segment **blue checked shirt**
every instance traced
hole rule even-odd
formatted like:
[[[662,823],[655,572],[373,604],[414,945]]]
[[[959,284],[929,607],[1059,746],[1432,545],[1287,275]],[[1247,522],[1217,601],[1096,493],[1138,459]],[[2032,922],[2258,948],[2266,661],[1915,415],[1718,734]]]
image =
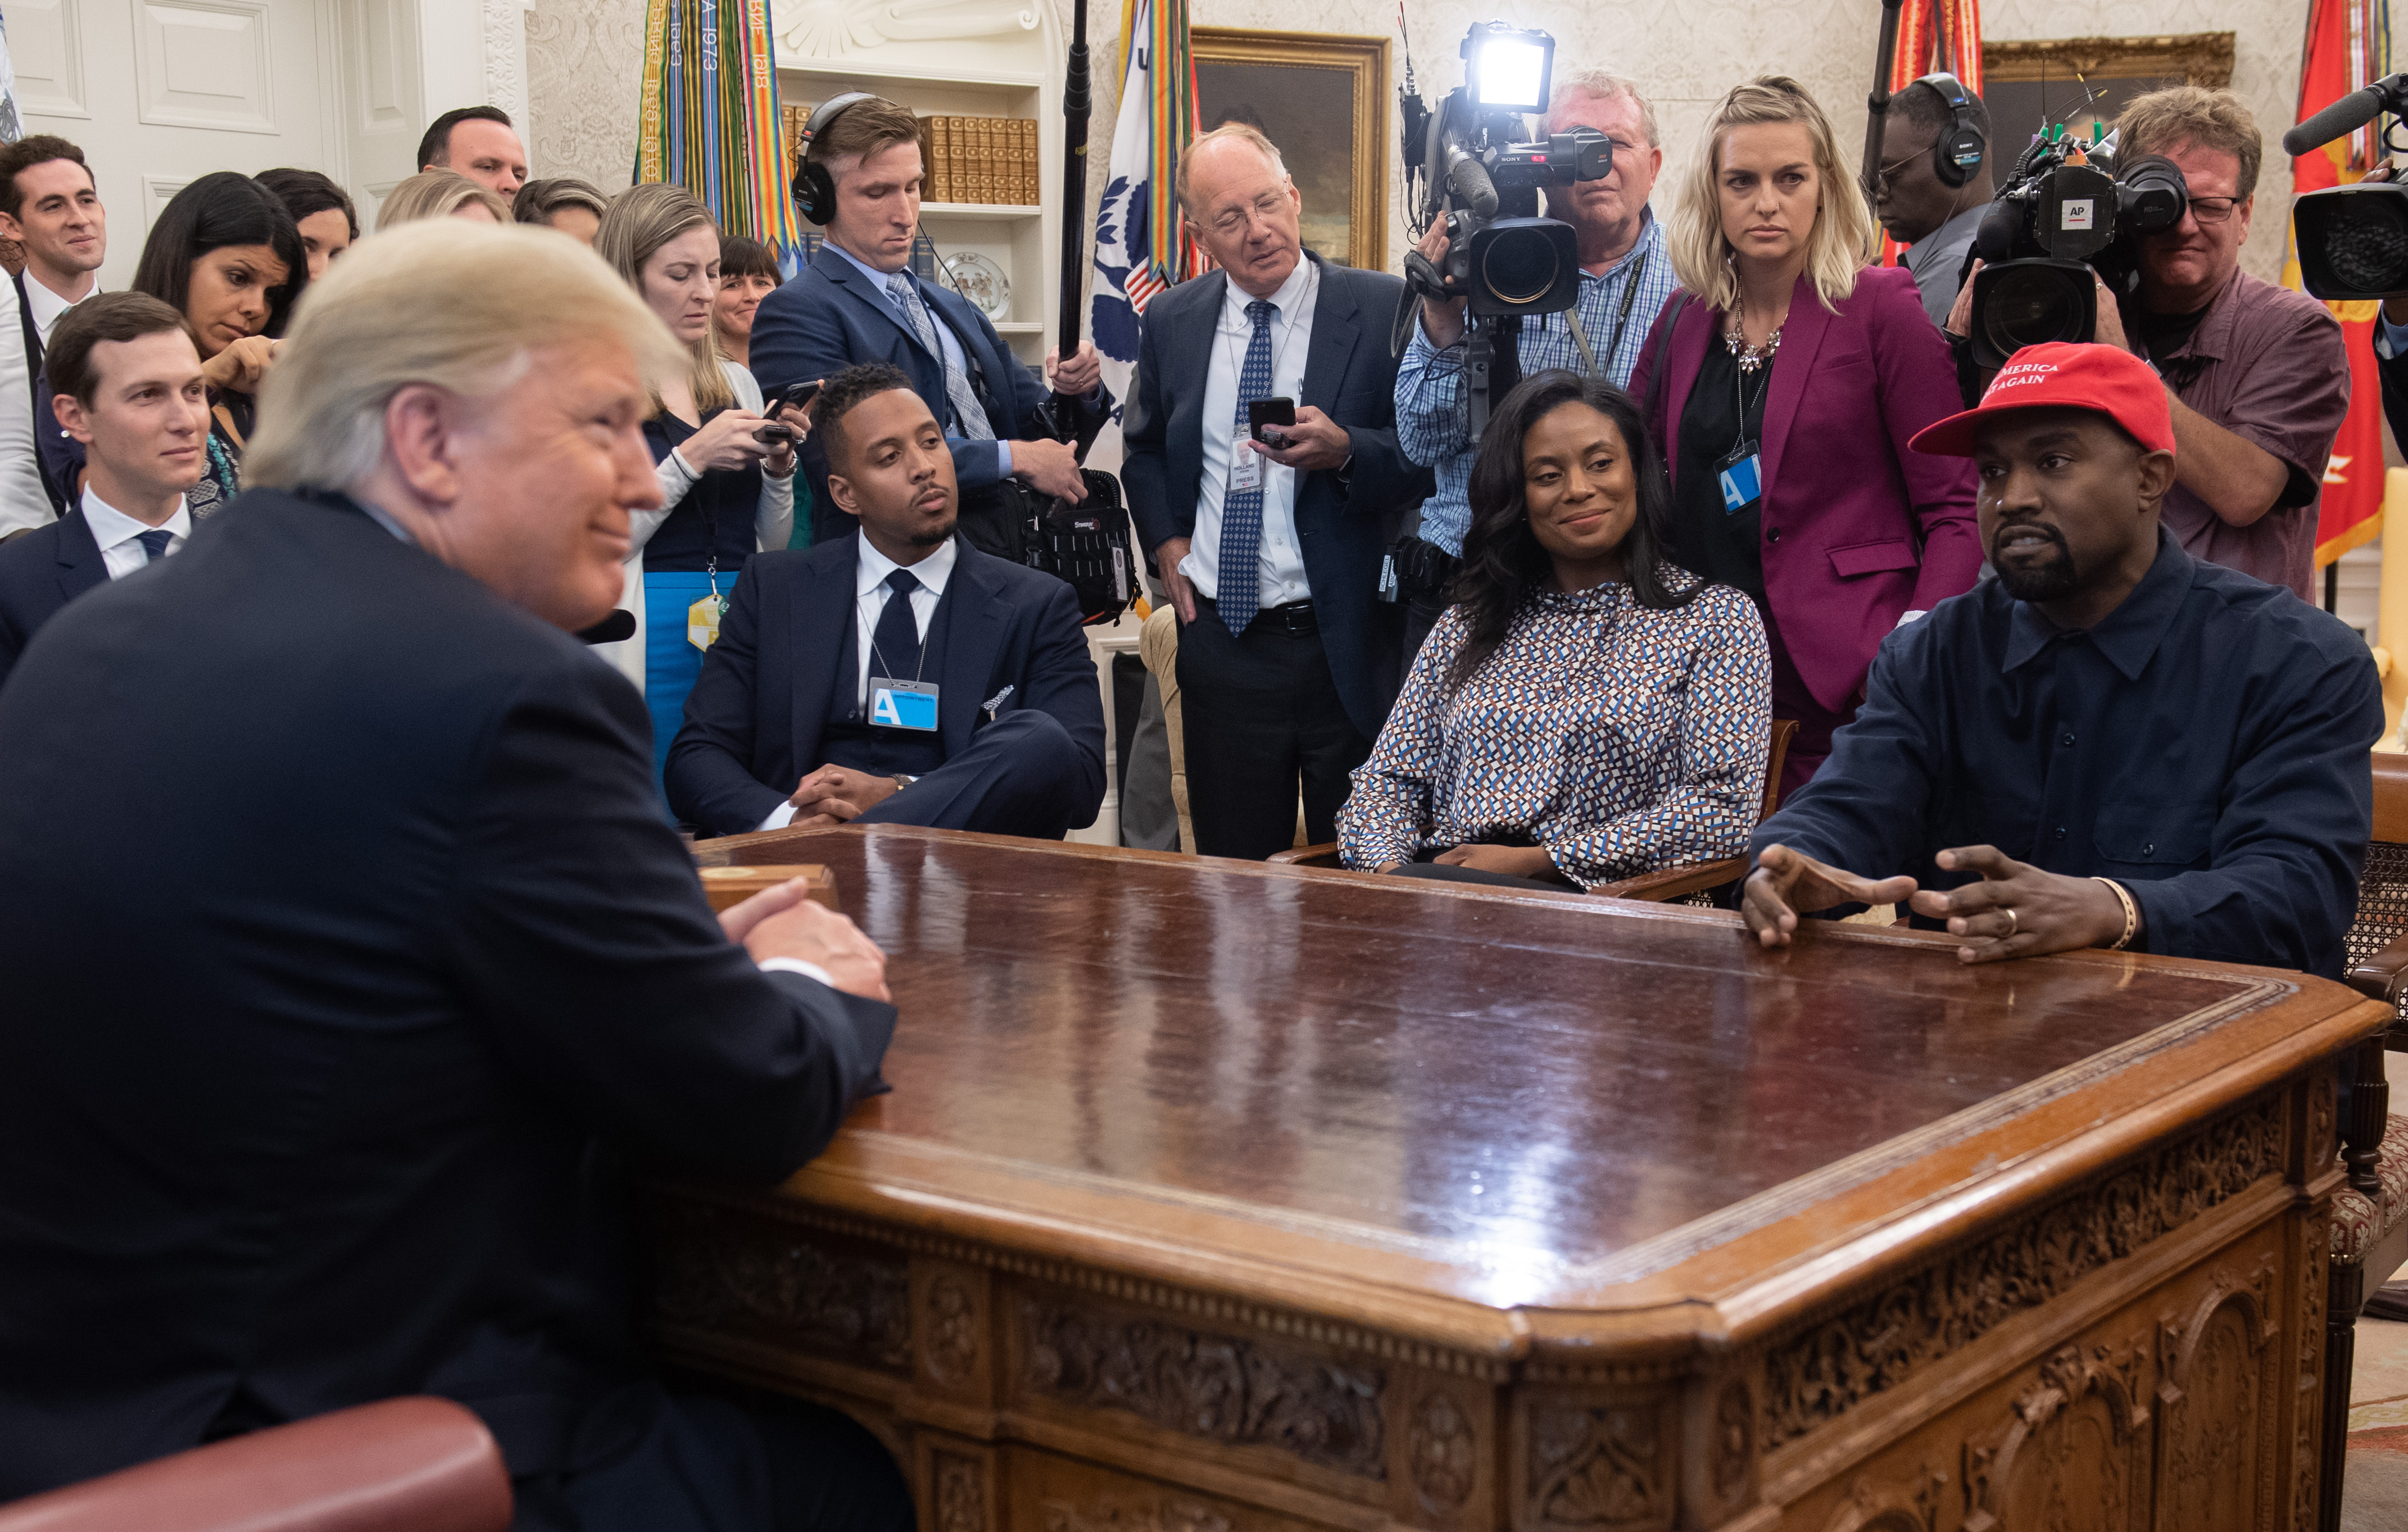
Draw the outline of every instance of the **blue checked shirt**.
[[[1395,400],[1398,441],[1407,459],[1435,469],[1436,492],[1423,506],[1420,537],[1458,557],[1469,523],[1468,482],[1476,449],[1462,384],[1465,350],[1460,343],[1442,351],[1432,346],[1418,322],[1397,375]],[[1581,274],[1577,308],[1585,335],[1603,372],[1617,386],[1627,387],[1652,324],[1678,285],[1665,247],[1662,227],[1650,209],[1642,214],[1642,233],[1631,250],[1601,275]],[[1517,348],[1523,376],[1555,368],[1585,372],[1566,315],[1555,314],[1525,322]],[[1608,358],[1627,290],[1635,279],[1638,285],[1618,345]]]

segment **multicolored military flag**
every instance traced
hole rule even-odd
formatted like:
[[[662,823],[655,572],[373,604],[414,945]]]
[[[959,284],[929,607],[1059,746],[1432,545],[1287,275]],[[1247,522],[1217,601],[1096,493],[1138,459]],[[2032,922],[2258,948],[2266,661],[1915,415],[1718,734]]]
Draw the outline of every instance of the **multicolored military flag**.
[[[1894,96],[1928,73],[1951,73],[1972,93],[1980,96],[1984,88],[1980,0],[1904,0],[1899,15],[1899,31],[1887,88]],[[1904,247],[1884,235],[1880,261],[1885,265],[1894,265]],[[1894,126],[1898,120],[1894,112],[1890,120]]]
[[[635,179],[639,182],[673,182],[689,188],[710,208],[723,233],[756,238],[777,250],[790,276],[800,261],[802,225],[792,197],[781,130],[773,41],[767,24],[767,0],[649,0]]]
[[[1204,269],[1204,257],[1181,217],[1175,194],[1175,169],[1180,153],[1200,130],[1188,20],[1187,0],[1125,0],[1121,37],[1125,72],[1106,186],[1097,210],[1090,328],[1116,396],[1125,398],[1127,371],[1137,361],[1140,317],[1154,295]]]
[[[2320,567],[2380,534],[2386,479],[2379,379],[2372,343],[2381,304],[2372,300],[2328,303],[2341,323],[2352,372],[2349,412],[2335,438],[2323,480],[2315,558]],[[2297,119],[2302,121],[2348,93],[2363,88],[2386,73],[2390,53],[2387,0],[2311,0]],[[2383,158],[2375,122],[2294,160],[2294,193],[2302,193],[2357,181]],[[2286,214],[2286,286],[2303,288],[2293,231]]]

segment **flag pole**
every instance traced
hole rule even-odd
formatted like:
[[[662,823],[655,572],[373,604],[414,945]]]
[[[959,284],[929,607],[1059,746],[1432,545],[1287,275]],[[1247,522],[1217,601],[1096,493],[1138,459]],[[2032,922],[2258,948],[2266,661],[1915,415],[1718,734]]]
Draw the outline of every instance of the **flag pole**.
[[[1063,178],[1063,232],[1058,354],[1066,362],[1077,351],[1081,339],[1085,255],[1084,193],[1090,120],[1092,114],[1086,0],[1072,0],[1072,32],[1063,101],[1065,122],[1065,153]]]

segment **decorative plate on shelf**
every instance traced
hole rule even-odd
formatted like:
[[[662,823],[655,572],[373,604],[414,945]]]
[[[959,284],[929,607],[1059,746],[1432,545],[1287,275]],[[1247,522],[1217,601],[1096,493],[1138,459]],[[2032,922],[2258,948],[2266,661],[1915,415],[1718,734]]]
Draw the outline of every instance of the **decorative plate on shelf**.
[[[1002,321],[1010,316],[1011,290],[1008,276],[996,263],[977,251],[963,251],[944,258],[944,266],[953,285],[991,321]]]

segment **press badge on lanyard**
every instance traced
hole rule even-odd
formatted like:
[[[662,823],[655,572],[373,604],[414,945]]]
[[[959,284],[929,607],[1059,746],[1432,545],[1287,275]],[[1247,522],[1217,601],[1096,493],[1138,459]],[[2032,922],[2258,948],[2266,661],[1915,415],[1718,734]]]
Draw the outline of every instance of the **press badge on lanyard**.
[[[1736,515],[1756,507],[1761,497],[1758,444],[1752,440],[1742,440],[1714,465],[1727,515]]]
[[[1264,460],[1248,445],[1252,438],[1250,430],[1241,427],[1235,435],[1231,449],[1232,454],[1226,488],[1232,492],[1254,491],[1261,488]]]
[[[924,732],[938,731],[939,685],[872,676],[868,679],[869,720],[872,725]]]

